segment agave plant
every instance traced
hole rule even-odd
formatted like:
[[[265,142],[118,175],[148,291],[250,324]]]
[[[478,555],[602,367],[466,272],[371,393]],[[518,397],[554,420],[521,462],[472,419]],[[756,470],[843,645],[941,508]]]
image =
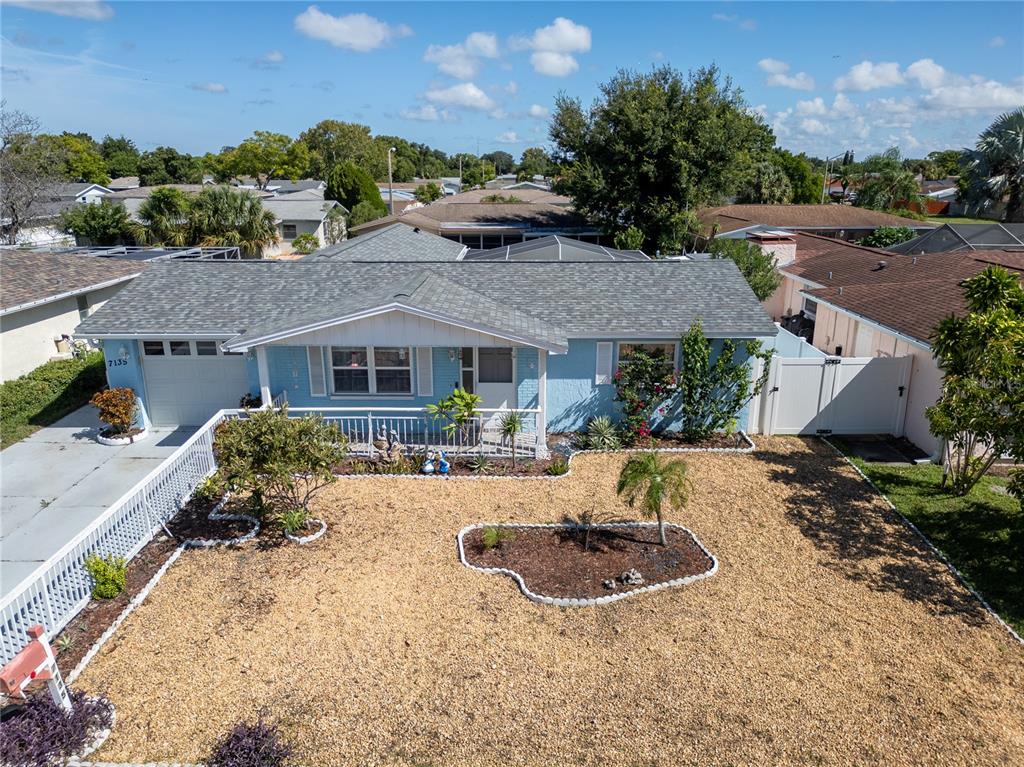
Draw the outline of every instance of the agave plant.
[[[588,425],[584,443],[588,448],[598,450],[613,450],[621,448],[621,441],[617,427],[608,416],[599,416],[592,419]]]
[[[624,497],[630,509],[638,506],[644,518],[657,518],[660,544],[667,545],[663,515],[666,506],[678,511],[686,506],[692,485],[687,475],[688,466],[682,458],[666,459],[651,451],[632,455],[623,467],[617,483],[616,492]]]

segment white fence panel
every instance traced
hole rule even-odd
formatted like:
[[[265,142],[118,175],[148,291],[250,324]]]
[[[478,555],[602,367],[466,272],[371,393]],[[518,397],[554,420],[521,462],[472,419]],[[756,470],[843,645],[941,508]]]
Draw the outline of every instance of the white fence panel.
[[[768,386],[764,390],[760,409],[761,431],[767,434],[866,434],[881,433],[902,437],[911,369],[912,357],[888,358],[787,358],[775,356],[772,360]]]

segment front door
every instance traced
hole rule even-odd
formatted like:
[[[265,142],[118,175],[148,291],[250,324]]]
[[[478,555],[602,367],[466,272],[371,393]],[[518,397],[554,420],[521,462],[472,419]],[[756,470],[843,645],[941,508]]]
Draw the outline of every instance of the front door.
[[[481,407],[485,409],[516,408],[516,391],[514,381],[514,362],[511,348],[481,347],[477,349],[477,377],[478,387],[477,392],[482,398]]]

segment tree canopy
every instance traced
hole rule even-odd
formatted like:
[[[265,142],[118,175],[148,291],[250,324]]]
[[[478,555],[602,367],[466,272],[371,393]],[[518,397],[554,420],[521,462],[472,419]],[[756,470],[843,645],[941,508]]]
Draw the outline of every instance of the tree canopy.
[[[139,158],[137,168],[141,186],[156,186],[174,183],[200,183],[202,179],[202,168],[198,159],[187,154],[183,154],[170,147],[159,147],[151,151],[143,153]]]
[[[781,283],[782,278],[776,268],[776,259],[772,253],[764,251],[761,247],[744,239],[718,238],[712,240],[707,250],[717,258],[727,258],[734,261],[753,291],[759,301],[764,301],[772,295]]]
[[[914,203],[920,199],[920,190],[918,181],[914,173],[903,166],[899,150],[894,147],[882,153],[870,156],[858,165],[859,177],[859,185],[855,205],[880,210],[888,210]]]
[[[295,180],[305,175],[310,163],[310,153],[305,144],[300,141],[294,141],[287,135],[265,131],[255,131],[253,136],[245,140],[236,148],[227,153],[225,165],[235,177],[250,176],[255,180],[259,189],[265,189],[270,178],[277,177]]]
[[[644,232],[646,251],[680,252],[687,231],[680,217],[688,211],[717,202],[738,191],[748,173],[752,160],[763,158],[773,148],[773,134],[763,121],[748,110],[741,91],[713,65],[686,75],[668,66],[641,74],[622,70],[601,87],[601,96],[586,110],[578,100],[560,94],[549,132],[555,147],[554,159],[564,172],[558,189],[572,197],[577,210],[612,234],[632,225]]]
[[[122,244],[131,240],[130,234],[131,228],[130,219],[123,205],[107,201],[102,201],[98,204],[76,205],[61,213],[59,225],[62,231],[75,235],[77,244],[99,245],[106,246]]]
[[[387,214],[387,207],[373,178],[364,170],[352,162],[339,163],[328,175],[325,198],[336,200],[354,215],[355,208],[361,203],[365,203],[378,212],[379,217]]]
[[[737,198],[737,202],[759,204],[785,204],[792,201],[793,189],[788,177],[781,166],[769,160],[763,160],[754,164],[746,181]]]

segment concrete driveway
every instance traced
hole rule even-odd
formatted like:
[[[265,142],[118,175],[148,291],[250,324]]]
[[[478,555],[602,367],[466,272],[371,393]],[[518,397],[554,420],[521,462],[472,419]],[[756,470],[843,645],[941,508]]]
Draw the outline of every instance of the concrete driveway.
[[[152,429],[144,441],[122,447],[109,447],[98,444],[93,438],[100,427],[94,408],[86,406],[0,452],[0,594],[5,595],[14,588],[41,563],[56,552],[166,458],[191,435],[192,429]]]

